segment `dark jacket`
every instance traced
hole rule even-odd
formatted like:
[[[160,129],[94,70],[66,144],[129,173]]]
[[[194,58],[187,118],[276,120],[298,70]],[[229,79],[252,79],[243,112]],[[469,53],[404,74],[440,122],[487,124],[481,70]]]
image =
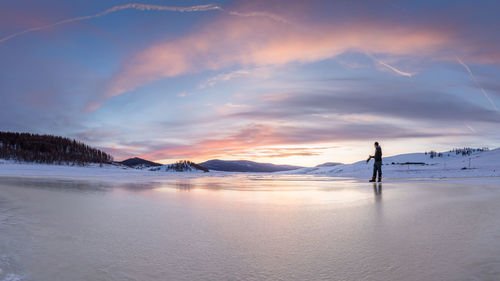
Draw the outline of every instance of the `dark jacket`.
[[[382,160],[382,151],[380,146],[377,146],[375,152],[374,158],[375,162],[381,162]]]

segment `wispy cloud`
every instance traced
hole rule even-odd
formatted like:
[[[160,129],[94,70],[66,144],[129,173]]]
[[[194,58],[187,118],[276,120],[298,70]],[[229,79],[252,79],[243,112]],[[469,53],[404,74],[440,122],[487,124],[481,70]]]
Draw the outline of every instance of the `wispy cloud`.
[[[82,21],[100,17],[116,12],[123,10],[129,9],[133,9],[143,11],[152,11],[150,10],[159,11],[186,12],[201,12],[213,10],[223,10],[220,6],[212,4],[203,5],[199,5],[184,7],[167,6],[157,5],[143,4],[133,3],[126,4],[112,7],[105,10],[101,12],[91,15],[70,18],[49,24],[42,25],[11,34],[0,39],[0,44],[14,38],[20,36],[24,34],[47,29],[57,26],[66,24],[74,22]]]
[[[456,58],[459,63],[467,70],[470,76],[471,77],[475,84],[481,91],[485,97],[487,99],[494,109],[494,110],[498,112],[499,110],[495,103],[494,102],[489,96],[485,90],[480,86],[476,78],[467,64],[466,64],[457,56]]]
[[[187,97],[192,95],[192,93],[186,92],[180,92],[182,93],[178,93],[177,96],[178,97],[182,98]]]
[[[284,18],[278,15],[272,13],[264,12],[247,12],[247,13],[235,11],[229,11],[227,12],[231,15],[243,17],[264,17],[269,18],[275,21],[284,23],[289,24],[291,24],[291,22]]]
[[[379,64],[386,67],[391,70],[395,73],[399,75],[411,78],[415,73],[406,72],[396,68],[396,67],[393,66],[378,59],[371,55],[368,55],[369,57]]]
[[[156,160],[161,159],[167,159],[196,158],[202,160],[228,156],[254,159],[262,157],[275,158],[297,156],[314,156],[332,148],[323,146],[328,144],[348,141],[365,140],[375,135],[380,138],[400,139],[409,138],[427,138],[457,135],[453,129],[428,130],[422,129],[417,130],[400,127],[384,123],[367,123],[365,124],[339,124],[325,128],[312,125],[308,126],[256,124],[248,124],[236,128],[232,134],[215,136],[213,134],[190,145],[181,144],[177,145],[171,144],[143,153],[139,157]],[[286,149],[285,146],[299,146],[304,148],[292,149]],[[322,147],[315,149],[315,144]],[[281,149],[275,149],[278,145]]]
[[[96,14],[89,15],[70,18],[62,20],[52,23],[38,26],[23,30],[0,38],[0,43],[3,43],[14,38],[28,33],[48,29],[57,26],[101,17],[113,13],[123,10],[133,9],[141,11],[167,11],[184,13],[185,12],[203,12],[217,10],[226,12],[230,15],[245,17],[264,17],[280,22],[290,24],[287,20],[273,13],[257,11],[251,12],[241,12],[223,9],[221,6],[213,4],[209,4],[189,6],[181,7],[183,6],[174,6],[156,5],[137,3],[129,3],[121,5],[114,6]]]
[[[104,96],[113,97],[161,79],[185,74],[202,72],[208,70],[216,70],[236,66],[242,66],[247,69],[257,67],[278,66],[293,62],[306,63],[324,60],[354,49],[364,53],[383,53],[397,55],[412,55],[418,51],[422,56],[426,52],[430,53],[447,42],[447,36],[432,30],[392,30],[378,24],[353,26],[349,31],[333,25],[310,26],[308,28],[294,29],[268,21],[253,19],[232,19],[224,18],[187,36],[166,42],[155,44],[143,50],[124,62],[120,70],[114,75]],[[407,77],[413,75],[390,66],[393,71]],[[226,78],[219,76],[215,81]],[[414,34],[408,37],[408,33]]]
[[[226,81],[228,81],[235,78],[250,74],[250,71],[245,69],[240,69],[242,70],[231,71],[233,72],[219,74],[208,79],[199,85],[199,88],[202,89],[208,87],[212,87],[219,82]]]
[[[472,121],[496,124],[500,123],[500,117],[491,110],[469,103],[465,100],[444,92],[438,92],[427,89],[423,90],[414,90],[403,93],[386,88],[382,91],[375,87],[371,90],[362,88],[355,91],[328,91],[312,93],[308,92],[289,93],[289,97],[275,102],[269,101],[266,105],[251,110],[234,113],[230,118],[240,117],[245,119],[262,120],[307,120],[313,116],[316,123],[319,115],[332,115],[335,121],[341,119],[348,121],[344,118],[339,118],[338,116],[354,115],[360,123],[369,122],[374,118],[366,119],[359,118],[367,115],[393,119],[434,123],[438,122],[451,124],[457,122],[461,123]]]
[[[477,132],[473,127],[468,124],[464,122],[465,127],[467,127],[472,133],[476,134]]]

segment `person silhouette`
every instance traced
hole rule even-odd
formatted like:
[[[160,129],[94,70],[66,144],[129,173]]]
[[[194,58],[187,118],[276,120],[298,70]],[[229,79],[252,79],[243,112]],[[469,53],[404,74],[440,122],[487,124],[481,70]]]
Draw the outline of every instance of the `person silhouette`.
[[[382,182],[382,150],[378,142],[375,142],[374,145],[375,149],[375,153],[372,157],[372,155],[370,155],[367,160],[367,164],[372,158],[374,159],[373,174],[372,179],[368,182],[375,182],[377,174],[378,174],[378,182]]]

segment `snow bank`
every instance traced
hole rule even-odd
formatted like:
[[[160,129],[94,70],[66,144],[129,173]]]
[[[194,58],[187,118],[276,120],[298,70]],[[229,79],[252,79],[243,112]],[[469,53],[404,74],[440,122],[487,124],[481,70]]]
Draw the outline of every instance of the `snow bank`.
[[[500,148],[495,150],[474,152],[468,156],[457,155],[453,152],[445,152],[442,157],[430,158],[428,154],[420,153],[405,154],[383,158],[383,178],[456,178],[479,177],[500,177]],[[16,177],[41,178],[76,179],[87,180],[133,182],[142,181],[147,182],[186,178],[234,176],[241,173],[212,171],[205,173],[201,171],[177,172],[153,171],[137,169],[116,165],[104,165],[100,168],[99,164],[83,166],[72,166],[25,163],[17,163],[12,161],[0,160],[0,177],[6,177],[11,176]],[[373,160],[368,163],[361,161],[355,163],[324,167],[306,168],[291,171],[272,173],[277,174],[313,175],[335,177],[368,178],[372,176]],[[420,162],[424,164],[404,164]],[[261,175],[266,173],[257,173]],[[252,175],[247,173],[243,174]]]
[[[477,151],[467,156],[463,156],[452,151],[442,153],[442,157],[437,157],[431,158],[429,154],[421,153],[402,154],[395,156],[383,158],[383,165],[382,169],[384,178],[453,178],[476,177],[496,177],[500,176],[500,147],[494,150],[482,151]],[[332,167],[323,167],[307,168],[286,172],[288,174],[306,174],[327,176],[342,177],[367,178],[371,177],[373,170],[373,159],[368,163],[361,161],[351,164],[345,164]]]
[[[12,161],[0,160],[0,177],[15,177],[38,178],[76,179],[84,180],[107,181],[119,181],[123,182],[140,181],[160,181],[165,179],[197,177],[202,174],[205,176],[208,174],[216,174],[218,173],[188,172],[190,173],[174,172],[162,172],[136,169],[124,166],[116,165],[106,165],[92,164],[83,166],[54,165],[31,163],[20,163]]]

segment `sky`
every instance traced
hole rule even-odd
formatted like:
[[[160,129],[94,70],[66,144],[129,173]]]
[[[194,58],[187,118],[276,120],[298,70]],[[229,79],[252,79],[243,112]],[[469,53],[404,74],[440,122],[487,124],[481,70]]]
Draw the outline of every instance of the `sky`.
[[[164,163],[185,159],[200,162],[211,159],[243,159],[280,164],[312,166],[326,162],[350,163],[364,159],[373,152],[373,142],[380,142],[385,156],[433,150],[441,151],[463,146],[496,148],[500,146],[500,17],[500,1],[406,1],[402,0],[344,1],[177,1],[155,0],[131,2],[126,1],[0,0],[0,130],[58,135],[76,139],[104,150],[120,160],[135,156]]]

